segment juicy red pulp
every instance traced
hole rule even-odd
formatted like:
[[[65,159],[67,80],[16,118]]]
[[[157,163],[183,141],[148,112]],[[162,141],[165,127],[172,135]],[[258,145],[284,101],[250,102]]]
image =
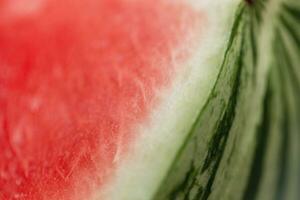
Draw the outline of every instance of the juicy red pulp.
[[[27,0],[25,4],[20,1],[0,0],[0,169],[0,199],[88,199],[89,193],[100,185],[111,176],[118,161],[134,137],[134,125],[144,121],[159,99],[156,91],[168,86],[173,77],[174,65],[172,65],[172,49],[179,47],[186,36],[186,31],[195,25],[195,12],[182,5],[169,4],[159,1],[145,0],[141,1],[129,0],[42,0]]]

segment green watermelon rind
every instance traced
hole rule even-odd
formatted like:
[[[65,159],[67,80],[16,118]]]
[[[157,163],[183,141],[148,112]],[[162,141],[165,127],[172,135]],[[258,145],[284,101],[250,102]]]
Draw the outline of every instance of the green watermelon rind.
[[[300,163],[296,153],[300,151],[300,127],[296,120],[300,118],[299,82],[300,76],[295,69],[290,75],[294,78],[289,84],[288,77],[284,77],[284,70],[290,66],[295,68],[300,58],[294,52],[299,52],[300,42],[299,44],[300,32],[296,22],[299,18],[300,8],[291,1],[279,1],[275,2],[257,1],[257,6],[250,6],[242,3],[237,12],[235,22],[232,29],[231,37],[217,81],[207,101],[183,145],[178,153],[168,174],[158,191],[154,199],[272,199],[296,199],[300,197],[298,190],[300,173]],[[284,47],[278,35],[285,25],[286,40],[294,40],[294,45],[290,43]],[[294,18],[294,27],[282,23],[286,22],[284,17],[288,11]],[[272,145],[278,136],[273,132],[282,133],[282,142]],[[276,172],[263,175],[264,165]],[[287,135],[291,135],[289,144],[293,147],[288,147]],[[287,47],[294,47],[293,51],[288,51]],[[288,155],[292,155],[293,159],[287,159]],[[282,72],[274,75],[280,68]],[[290,55],[294,55],[294,58],[286,58]],[[287,117],[281,120],[279,115]],[[217,109],[220,105],[224,105],[221,109]],[[232,60],[237,61],[232,66]],[[276,69],[276,63],[281,63]],[[274,168],[274,162],[279,164],[275,167]]]

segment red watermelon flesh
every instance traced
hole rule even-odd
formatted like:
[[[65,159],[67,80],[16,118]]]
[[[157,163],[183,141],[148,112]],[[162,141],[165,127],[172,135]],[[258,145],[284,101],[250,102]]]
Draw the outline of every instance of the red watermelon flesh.
[[[201,29],[205,20],[204,14],[178,1],[148,0],[24,0],[0,0],[0,171],[0,199],[87,199],[96,190],[101,190],[102,186],[114,175],[114,171],[137,135],[142,134],[134,130],[135,125],[146,121],[151,113],[161,101],[159,92],[169,88],[180,69],[181,65],[190,55],[185,50],[173,56],[174,49],[179,49],[186,45],[190,32],[196,32]]]

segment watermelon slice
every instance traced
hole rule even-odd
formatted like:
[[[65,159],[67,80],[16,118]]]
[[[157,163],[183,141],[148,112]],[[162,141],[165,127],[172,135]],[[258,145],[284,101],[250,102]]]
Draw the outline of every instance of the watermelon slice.
[[[294,69],[299,59],[299,29],[293,27],[299,17],[300,6],[293,0],[264,1],[218,0],[213,1],[197,0],[81,0],[0,0],[0,199],[53,200],[86,200],[215,199],[253,199],[296,198],[300,196],[298,191],[300,162],[296,152],[300,152],[298,120],[300,108],[298,91],[300,76],[297,70],[293,75],[293,80],[289,81],[286,76],[290,73],[286,68]],[[262,174],[264,167],[270,169],[266,175]],[[280,87],[277,80],[281,80],[286,84]],[[269,167],[275,163],[279,163],[276,169]],[[277,117],[281,115],[288,116],[287,120]],[[277,45],[272,42],[279,41]]]

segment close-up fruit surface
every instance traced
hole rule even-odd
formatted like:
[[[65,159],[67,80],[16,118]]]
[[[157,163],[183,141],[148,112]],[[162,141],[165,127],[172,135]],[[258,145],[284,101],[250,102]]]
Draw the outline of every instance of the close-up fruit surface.
[[[251,199],[266,200],[300,200],[300,7],[300,2],[295,0],[94,0],[0,0],[0,200],[228,200]]]

